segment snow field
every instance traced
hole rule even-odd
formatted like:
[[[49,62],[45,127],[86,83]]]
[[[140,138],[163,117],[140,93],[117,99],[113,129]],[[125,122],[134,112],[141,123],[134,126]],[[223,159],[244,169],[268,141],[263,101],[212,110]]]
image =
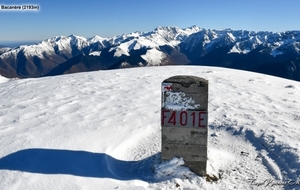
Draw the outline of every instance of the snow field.
[[[260,186],[250,181],[261,182],[268,179],[276,181],[287,180],[297,180],[300,173],[299,133],[297,129],[300,124],[299,82],[243,71],[211,67],[168,66],[91,72],[34,79],[11,80],[1,79],[0,88],[0,185],[1,189],[141,189],[290,189],[296,189],[300,186],[284,187],[280,186],[266,187]],[[160,163],[161,130],[160,121],[161,95],[161,84],[163,80],[174,75],[192,75],[202,77],[209,80],[209,128],[207,173],[221,178],[215,182],[206,182],[205,178],[197,176],[184,167],[180,158],[174,158],[168,162]]]

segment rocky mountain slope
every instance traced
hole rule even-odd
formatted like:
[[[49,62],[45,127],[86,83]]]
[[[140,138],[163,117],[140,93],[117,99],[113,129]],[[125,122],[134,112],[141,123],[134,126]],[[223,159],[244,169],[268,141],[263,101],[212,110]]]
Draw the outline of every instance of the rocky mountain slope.
[[[187,28],[183,29],[176,27],[158,27],[152,31],[148,32],[135,32],[109,38],[104,38],[97,36],[90,38],[86,38],[74,35],[66,36],[54,37],[29,46],[26,45],[13,48],[0,48],[0,75],[7,77],[18,77],[22,78],[31,77],[37,77],[70,73],[88,71],[107,69],[147,66],[174,65],[196,65],[219,66],[247,70],[264,73],[300,81],[300,31],[288,31],[279,33],[271,32],[258,32],[242,30],[233,30],[229,29],[215,30],[200,28],[196,26]]]

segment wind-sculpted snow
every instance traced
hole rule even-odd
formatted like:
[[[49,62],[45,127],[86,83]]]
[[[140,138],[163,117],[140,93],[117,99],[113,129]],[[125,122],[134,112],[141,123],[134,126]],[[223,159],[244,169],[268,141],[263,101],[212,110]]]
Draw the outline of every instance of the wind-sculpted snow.
[[[300,122],[300,86],[299,82],[243,71],[210,67],[179,66],[153,67],[91,72],[33,79],[20,79],[16,80],[0,79],[0,185],[1,189],[131,189],[274,189],[299,189],[300,163],[300,134],[299,130]],[[208,126],[208,144],[207,177],[199,177],[182,165],[185,161],[180,158],[174,158],[165,162],[160,162],[161,142],[161,81],[175,75],[192,75],[205,78],[209,81]]]

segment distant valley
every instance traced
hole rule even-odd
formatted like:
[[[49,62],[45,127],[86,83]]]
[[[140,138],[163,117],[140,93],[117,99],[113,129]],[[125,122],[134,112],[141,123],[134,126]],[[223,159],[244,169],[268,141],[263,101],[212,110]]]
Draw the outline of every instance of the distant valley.
[[[103,38],[99,36],[95,36],[91,38],[86,38],[74,35],[66,36],[59,36],[44,40],[32,45],[22,45],[14,48],[4,47],[0,47],[0,75],[10,78],[16,77],[21,78],[52,76],[78,72],[114,69],[134,67],[173,65],[196,65],[217,66],[258,72],[285,78],[300,81],[300,31],[289,31],[277,33],[273,32],[258,32],[242,30],[233,30],[229,29],[219,30],[211,30],[193,26],[185,29],[174,27],[158,27],[149,32],[135,32],[107,38]]]

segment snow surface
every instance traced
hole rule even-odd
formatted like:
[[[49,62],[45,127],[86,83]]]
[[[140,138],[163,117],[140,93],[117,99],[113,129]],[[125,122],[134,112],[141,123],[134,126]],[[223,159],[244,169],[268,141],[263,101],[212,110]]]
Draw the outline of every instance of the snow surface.
[[[3,83],[9,81],[9,79],[4,77],[0,75],[0,83]]]
[[[23,189],[133,189],[299,189],[300,163],[300,99],[300,83],[298,82],[250,72],[211,67],[173,66],[166,66],[91,72],[33,79],[1,80],[0,87],[0,189],[6,190]],[[207,173],[211,176],[215,175],[219,179],[208,183],[205,178],[197,176],[183,166],[182,158],[174,158],[169,161],[160,163],[161,140],[160,111],[161,107],[161,81],[175,75],[192,75],[205,78],[209,81],[208,150]],[[279,185],[287,180],[292,180],[285,185]]]
[[[147,51],[145,55],[141,55],[142,58],[147,61],[148,65],[151,66],[156,66],[160,65],[162,61],[165,57],[164,53],[163,53],[157,49],[155,48],[148,50]]]
[[[90,53],[89,54],[89,55],[96,56],[100,56],[101,55],[101,51],[94,51]]]

